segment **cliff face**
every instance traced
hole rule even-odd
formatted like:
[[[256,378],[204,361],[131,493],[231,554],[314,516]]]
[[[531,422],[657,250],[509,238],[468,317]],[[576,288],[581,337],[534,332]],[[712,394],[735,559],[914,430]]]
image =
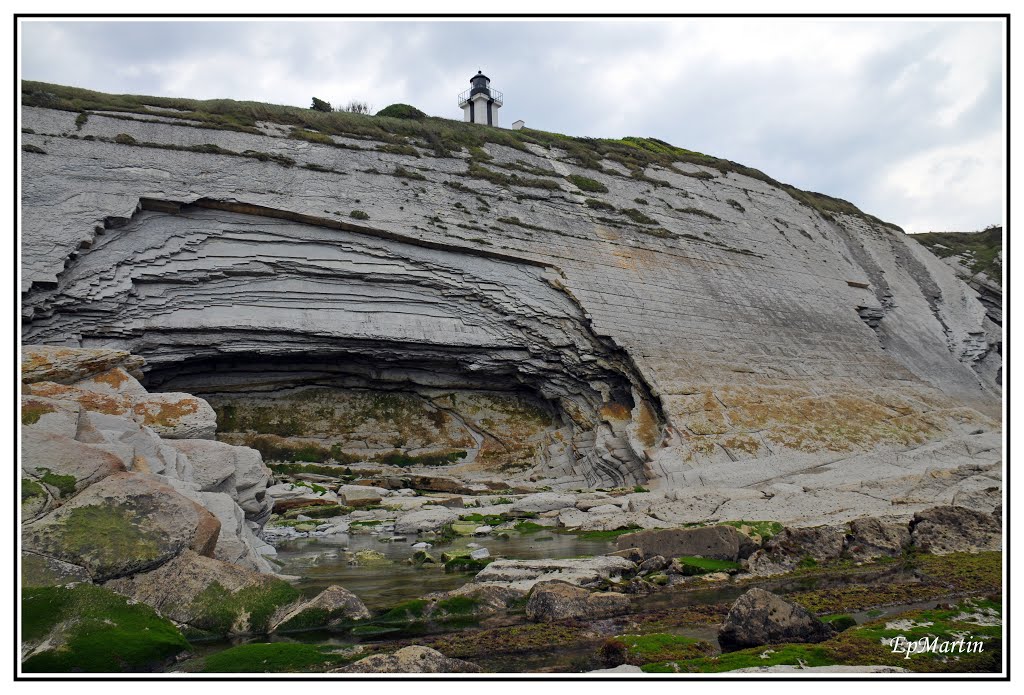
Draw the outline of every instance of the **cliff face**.
[[[442,156],[416,136],[399,143],[303,132],[269,121],[242,132],[159,115],[91,112],[83,124],[74,112],[25,106],[23,166],[23,341],[129,350],[146,358],[148,388],[199,393],[219,411],[219,435],[228,441],[362,459],[447,462],[463,470],[533,474],[563,485],[701,485],[702,471],[725,470],[759,480],[855,455],[912,448],[998,429],[999,395],[990,321],[976,293],[911,237],[862,213],[821,211],[765,178],[682,161],[649,165],[638,172],[608,159],[584,167],[572,147],[488,144]]]

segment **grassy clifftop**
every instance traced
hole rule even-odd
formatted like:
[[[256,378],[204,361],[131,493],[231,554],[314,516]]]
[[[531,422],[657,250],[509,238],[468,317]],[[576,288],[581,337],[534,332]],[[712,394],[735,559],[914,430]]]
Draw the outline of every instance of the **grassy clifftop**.
[[[973,273],[983,272],[996,284],[1001,285],[1002,267],[1002,227],[994,225],[979,232],[941,232],[917,234],[913,237],[940,258],[959,256],[963,258],[965,266]]]
[[[672,169],[678,163],[704,166],[724,174],[735,173],[759,180],[785,191],[797,201],[829,218],[834,214],[850,214],[893,228],[899,228],[862,212],[850,202],[819,193],[804,191],[778,181],[758,170],[727,160],[678,147],[654,138],[626,137],[621,139],[581,138],[525,128],[516,131],[485,127],[460,121],[433,117],[415,120],[341,112],[325,112],[297,107],[227,99],[201,100],[133,95],[114,95],[78,88],[33,81],[22,81],[22,105],[80,112],[83,124],[91,111],[97,111],[176,118],[197,127],[233,130],[260,134],[257,122],[269,122],[293,127],[292,137],[310,140],[330,142],[328,135],[340,135],[383,142],[398,148],[410,145],[410,139],[440,157],[449,157],[466,148],[475,158],[483,154],[477,149],[489,142],[525,151],[527,144],[564,149],[580,166],[613,175],[619,172],[604,168],[601,161],[608,160],[624,165],[632,177],[657,186],[666,183],[646,176],[645,169],[653,164]],[[680,174],[711,178],[709,172],[676,171]]]

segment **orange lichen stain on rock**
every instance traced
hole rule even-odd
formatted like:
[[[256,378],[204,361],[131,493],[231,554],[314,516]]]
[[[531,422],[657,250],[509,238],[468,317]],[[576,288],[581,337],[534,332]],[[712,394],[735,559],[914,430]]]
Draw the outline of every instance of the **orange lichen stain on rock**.
[[[92,380],[109,386],[115,390],[119,390],[122,385],[129,381],[130,377],[121,368],[115,368],[92,377]]]
[[[744,434],[738,434],[722,439],[720,445],[731,451],[740,451],[755,457],[761,451],[762,447],[761,442],[756,438],[750,435]]]
[[[616,402],[610,402],[602,405],[600,409],[601,417],[606,420],[610,420],[627,421],[631,419],[631,414],[629,409],[623,404]]]
[[[187,397],[174,402],[160,401],[155,403],[146,401],[135,403],[132,409],[135,414],[143,418],[143,424],[149,426],[156,425],[164,427],[172,427],[178,424],[182,418],[197,412],[199,407],[195,398]]]
[[[657,443],[658,437],[658,424],[652,407],[645,401],[641,401],[635,410],[635,432],[637,437],[645,448],[651,448]]]
[[[119,416],[127,414],[130,409],[130,400],[120,397],[101,394],[51,382],[37,382],[25,386],[24,391],[29,394],[58,400],[78,402],[84,410]]]
[[[36,423],[44,414],[55,412],[56,408],[50,404],[37,400],[23,397],[21,405],[21,414],[22,424],[27,426]]]

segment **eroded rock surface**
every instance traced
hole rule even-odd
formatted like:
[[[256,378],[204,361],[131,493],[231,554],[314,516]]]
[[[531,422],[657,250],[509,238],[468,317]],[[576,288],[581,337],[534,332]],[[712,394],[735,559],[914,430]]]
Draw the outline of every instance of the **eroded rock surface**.
[[[983,454],[963,445],[978,432],[998,432],[998,349],[991,349],[993,321],[978,296],[949,267],[901,231],[855,211],[825,214],[768,179],[681,162],[650,166],[629,176],[613,161],[587,168],[563,149],[486,144],[486,160],[466,162],[465,151],[439,157],[411,142],[401,155],[340,138],[346,149],[287,137],[286,129],[236,132],[92,114],[83,126],[69,112],[24,108],[25,139],[52,154],[24,158],[24,340],[136,351],[148,360],[147,385],[204,396],[222,415],[226,442],[262,447],[314,447],[362,460],[449,463],[468,473],[533,475],[567,489],[637,485],[764,491],[763,501],[731,498],[714,513],[740,519],[757,503],[774,519],[817,519],[874,504],[877,489],[911,488],[937,460],[943,470],[967,463],[999,464],[1001,451]],[[524,187],[495,175],[516,167],[534,170],[544,186]],[[607,193],[584,193],[565,178],[569,174],[593,178]],[[102,181],[105,196],[67,194],[95,188]],[[370,217],[357,223],[349,214],[356,206]],[[416,185],[399,185],[412,166]]]

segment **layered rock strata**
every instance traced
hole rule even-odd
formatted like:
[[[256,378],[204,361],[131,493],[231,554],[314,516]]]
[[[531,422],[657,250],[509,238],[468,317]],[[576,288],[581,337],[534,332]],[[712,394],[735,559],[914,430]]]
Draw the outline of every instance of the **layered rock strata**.
[[[760,469],[796,471],[854,456],[957,442],[973,432],[998,431],[998,386],[992,378],[994,354],[978,352],[987,310],[946,265],[897,229],[862,215],[820,212],[761,179],[692,164],[656,165],[631,178],[614,161],[586,169],[559,148],[486,146],[486,161],[466,153],[437,158],[411,140],[403,155],[369,148],[366,142],[331,135],[332,145],[287,138],[279,128],[262,135],[94,114],[77,126],[73,113],[25,107],[25,140],[48,154],[24,154],[24,339],[37,342],[130,349],[149,360],[147,384],[202,392],[219,406],[266,407],[313,392],[343,410],[354,398],[385,393],[420,405],[414,418],[437,418],[440,441],[428,447],[404,421],[388,420],[394,440],[365,443],[358,422],[333,440],[314,429],[297,434],[360,456],[436,454],[475,457],[525,439],[526,446],[494,456],[495,465],[531,470],[567,488],[655,483],[667,487],[703,485],[706,466],[754,477]],[[491,432],[465,408],[448,407],[439,399],[447,394],[517,398],[545,415],[534,425],[509,420]],[[549,185],[527,187],[500,183],[501,171],[526,167]],[[596,181],[598,193],[579,190],[569,175]]]

